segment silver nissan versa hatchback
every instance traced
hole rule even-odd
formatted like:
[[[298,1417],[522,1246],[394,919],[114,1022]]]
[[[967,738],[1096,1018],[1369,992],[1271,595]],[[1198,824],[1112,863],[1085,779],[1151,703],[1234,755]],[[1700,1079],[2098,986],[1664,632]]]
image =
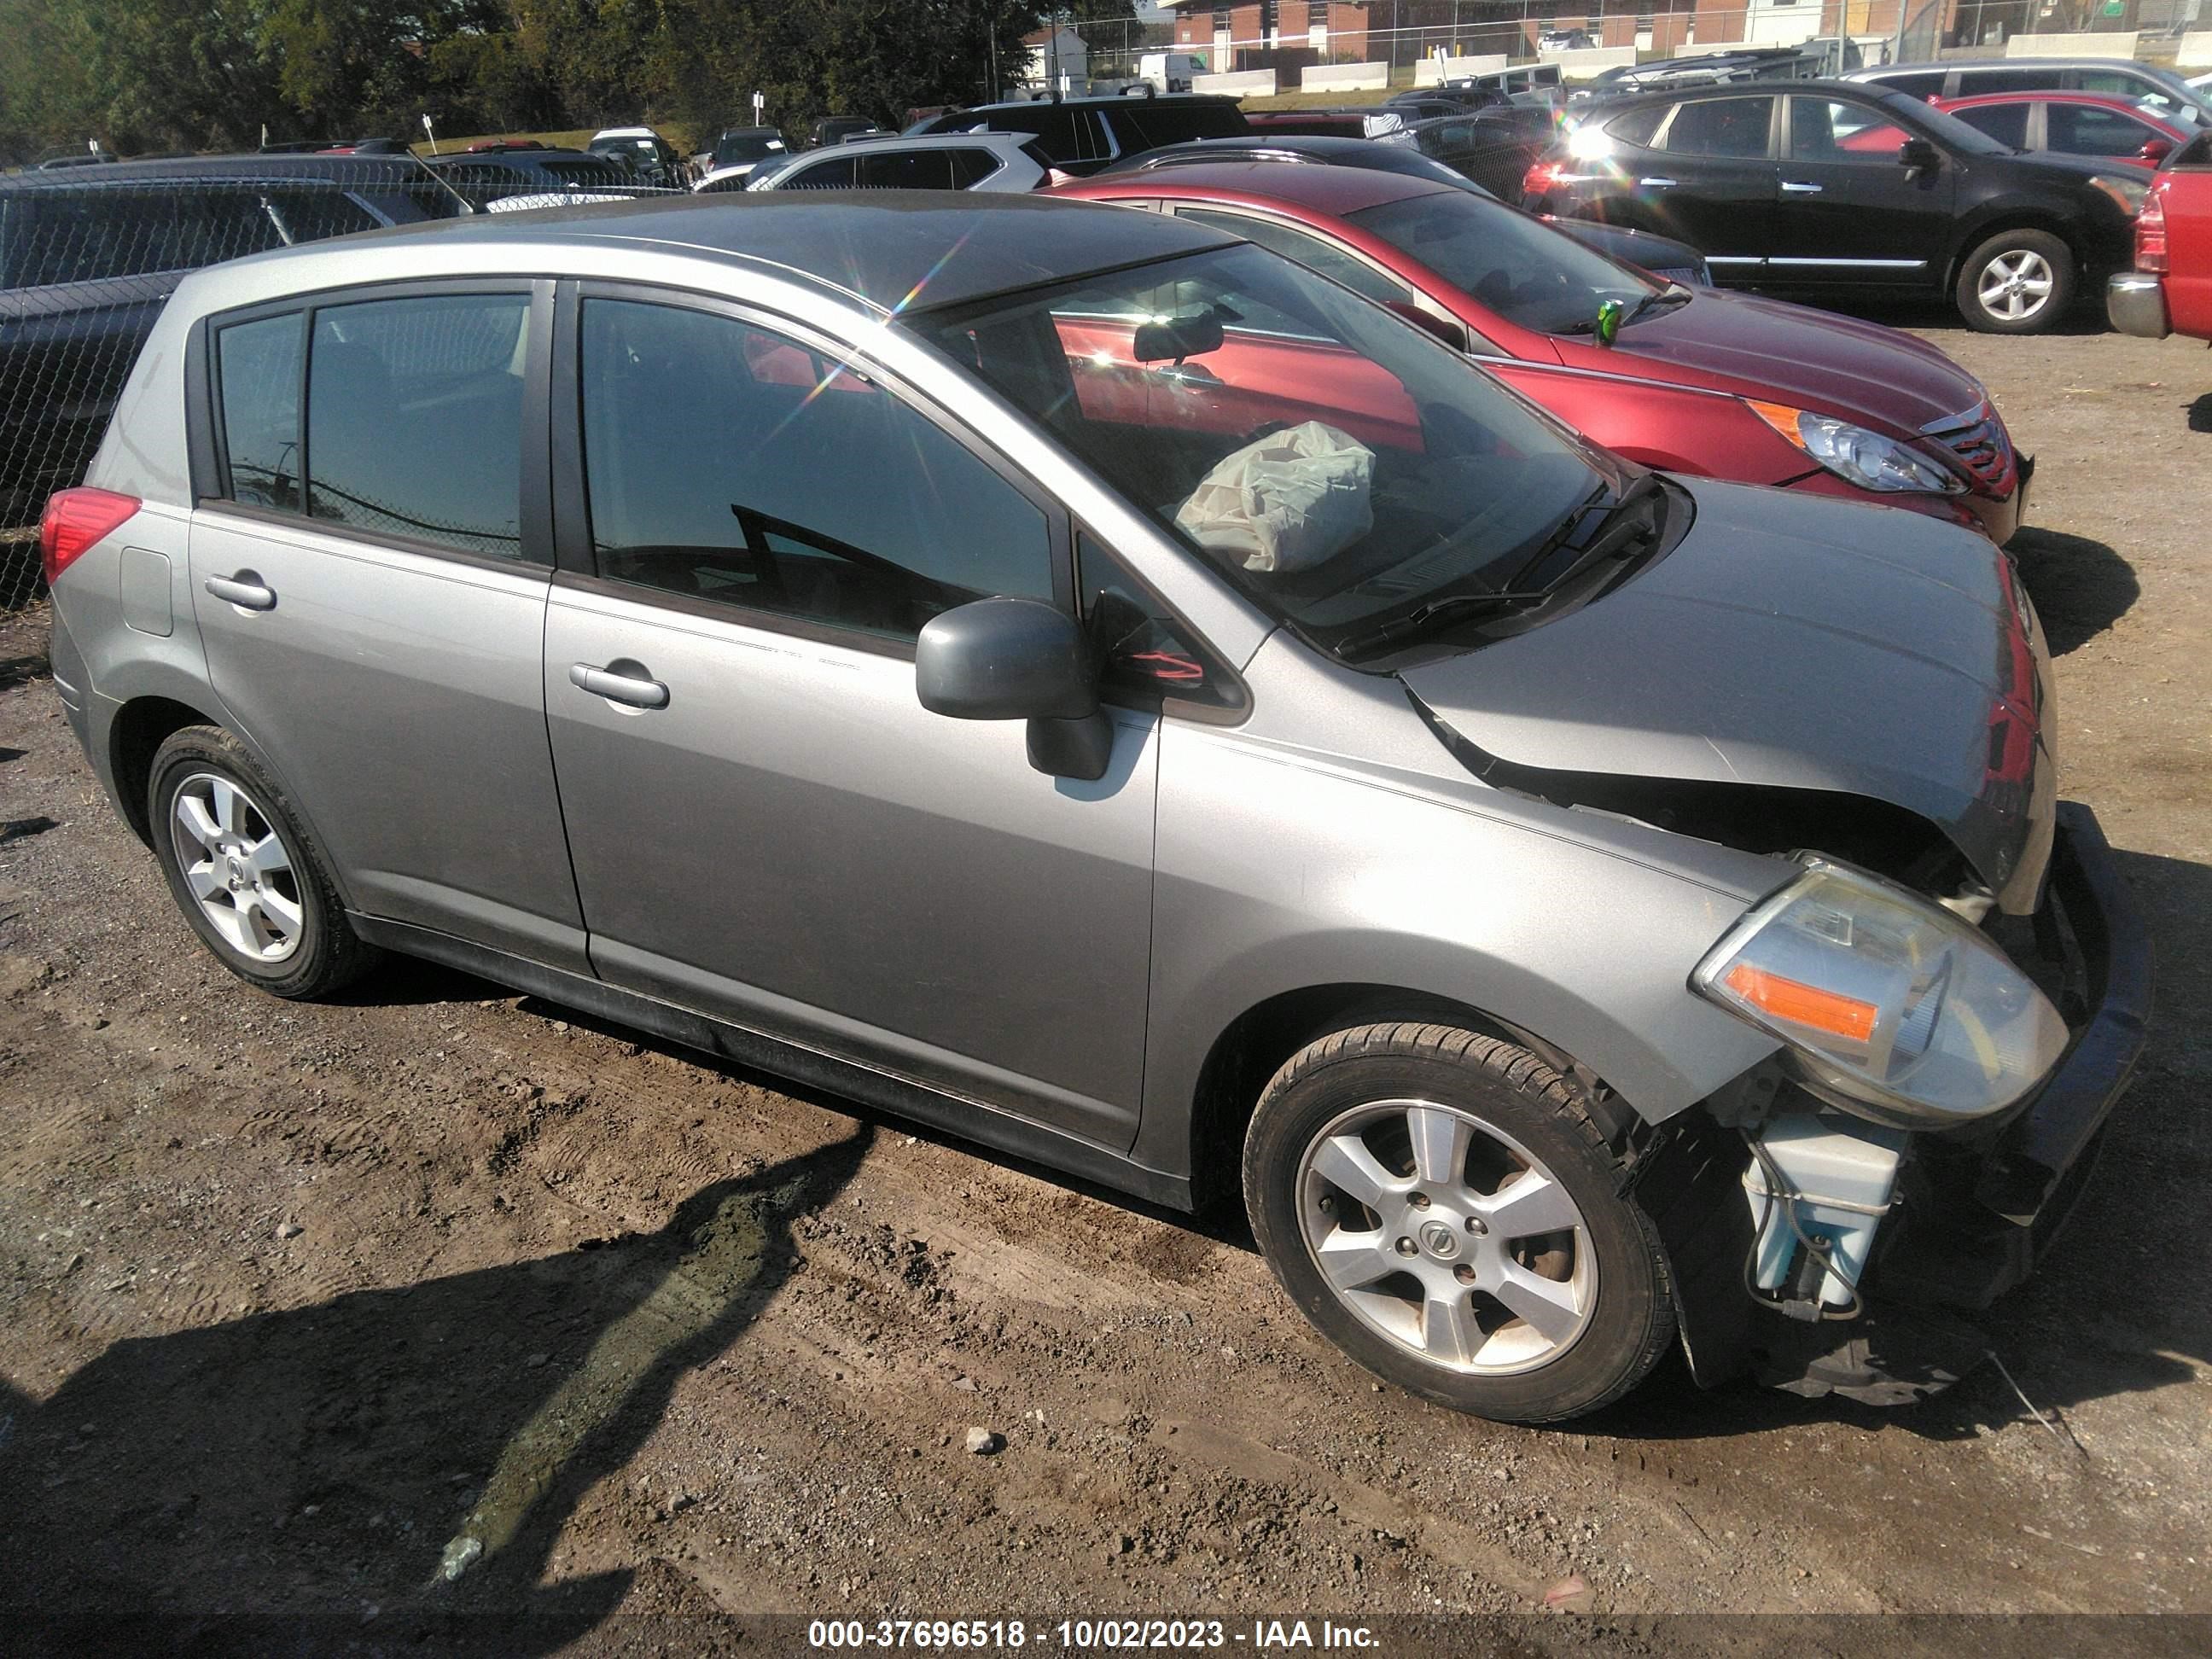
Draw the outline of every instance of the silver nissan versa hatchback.
[[[1426,1398],[1503,1419],[1565,1419],[1621,1397],[1679,1340],[1701,1382],[1747,1371],[1802,1391],[1902,1401],[1943,1383],[1981,1349],[1961,1317],[2021,1279],[2073,1199],[2141,1043],[2148,952],[2093,816],[2057,799],[2045,641],[2004,555],[1920,515],[1643,471],[1584,443],[1414,325],[1264,251],[1164,215],[1029,198],[876,191],[561,208],[300,246],[188,276],[143,350],[85,487],[54,497],[44,528],[58,689],[92,763],[204,943],[237,975],[280,997],[327,994],[386,951],[435,959],[1174,1206],[1237,1195],[1288,1296],[1353,1358]]]

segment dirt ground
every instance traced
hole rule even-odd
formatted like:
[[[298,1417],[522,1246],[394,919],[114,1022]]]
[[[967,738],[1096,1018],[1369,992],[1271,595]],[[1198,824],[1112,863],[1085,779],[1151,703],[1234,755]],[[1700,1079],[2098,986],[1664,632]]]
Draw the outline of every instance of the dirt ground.
[[[0,1609],[308,1613],[373,1638],[442,1607],[555,1614],[559,1639],[611,1643],[621,1612],[989,1614],[1516,1612],[1576,1575],[1596,1612],[2212,1612],[2212,358],[2199,345],[2081,333],[2032,341],[1981,337],[1906,316],[1984,378],[2039,470],[2019,556],[2058,656],[2065,789],[2097,808],[2155,926],[2160,957],[2155,1035],[2094,1187],[2045,1269],[1987,1321],[1998,1358],[1930,1404],[1893,1413],[1737,1388],[1701,1395],[1674,1365],[1631,1402],[1570,1431],[1526,1431],[1455,1417],[1372,1384],[1294,1315],[1243,1236],[1206,1230],[700,1060],[453,973],[394,963],[337,1005],[289,1006],[246,991],[197,946],[143,850],[99,795],[45,678],[43,618],[15,617],[0,633]]]

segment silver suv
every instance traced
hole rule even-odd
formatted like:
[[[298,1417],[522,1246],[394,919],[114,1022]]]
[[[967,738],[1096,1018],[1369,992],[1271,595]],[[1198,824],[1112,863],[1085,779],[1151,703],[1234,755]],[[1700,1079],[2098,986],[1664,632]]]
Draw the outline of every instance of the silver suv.
[[[1644,472],[1586,444],[1410,323],[1262,250],[1170,216],[1035,198],[889,193],[632,203],[385,234],[245,260],[185,280],[141,358],[85,488],[55,498],[45,525],[57,684],[87,754],[208,948],[241,978],[281,997],[328,994],[387,949],[459,966],[1172,1206],[1236,1194],[1289,1296],[1360,1363],[1432,1400],[1503,1419],[1559,1420],[1624,1395],[1679,1339],[1702,1382],[1749,1370],[1804,1389],[1909,1398],[1962,1364],[1921,1340],[2019,1279],[2068,1204],[2140,1042],[2148,963],[2092,816],[2056,800],[2044,640],[2005,556],[1925,517]]]

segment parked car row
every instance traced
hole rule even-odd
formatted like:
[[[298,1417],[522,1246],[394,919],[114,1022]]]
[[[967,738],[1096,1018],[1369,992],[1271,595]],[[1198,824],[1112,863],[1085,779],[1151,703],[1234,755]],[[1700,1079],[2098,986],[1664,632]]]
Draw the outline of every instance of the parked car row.
[[[448,963],[1174,1206],[1237,1200],[1289,1300],[1374,1373],[1454,1408],[1547,1423],[1623,1398],[1678,1344],[1693,1371],[1893,1404],[1942,1385],[1988,1347],[1964,1319],[2023,1278],[2067,1215],[2143,1040],[2148,945],[2091,812],[2058,798],[2047,644],[2002,538],[2027,471],[1971,376],[1888,331],[1648,277],[1463,185],[1389,170],[1247,159],[1115,169],[1038,193],[777,191],[556,207],[282,250],[187,276],[161,316],[84,485],[55,495],[42,526],[57,694],[94,769],[208,951],[246,983],[283,998],[330,994],[391,950]]]

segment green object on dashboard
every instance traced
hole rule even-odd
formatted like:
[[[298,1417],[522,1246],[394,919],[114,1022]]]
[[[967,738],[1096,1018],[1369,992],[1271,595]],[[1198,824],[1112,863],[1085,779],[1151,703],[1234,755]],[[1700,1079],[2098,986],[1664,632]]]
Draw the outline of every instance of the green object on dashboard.
[[[1595,331],[1595,337],[1599,345],[1609,347],[1614,343],[1624,314],[1622,301],[1613,299],[1607,299],[1601,303],[1598,312]]]

